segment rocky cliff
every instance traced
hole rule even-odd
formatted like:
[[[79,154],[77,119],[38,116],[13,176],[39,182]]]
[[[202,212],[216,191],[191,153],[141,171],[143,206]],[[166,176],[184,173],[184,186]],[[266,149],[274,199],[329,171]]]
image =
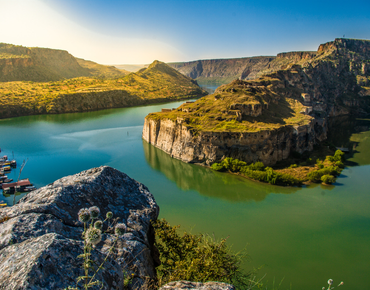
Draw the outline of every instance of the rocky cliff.
[[[202,60],[178,63],[167,63],[169,65],[185,75],[201,82],[216,82],[226,84],[236,79],[245,80],[255,79],[265,74],[277,71],[278,70],[283,69],[294,63],[306,60],[311,59],[315,56],[316,52],[289,52],[287,53],[281,53],[276,56],[268,56],[250,57],[230,59],[220,59]]]
[[[184,161],[209,165],[214,162],[218,162],[224,157],[231,157],[250,162],[261,161],[268,165],[274,165],[277,161],[287,158],[292,151],[299,152],[310,151],[316,143],[325,140],[327,133],[327,121],[330,117],[348,114],[365,114],[370,112],[369,86],[370,41],[339,39],[320,46],[317,53],[290,53],[278,58],[295,60],[295,64],[290,64],[284,69],[263,76],[255,80],[245,81],[238,80],[218,88],[214,94],[203,98],[192,104],[185,104],[170,113],[159,113],[151,114],[146,117],[143,133],[143,139],[173,156]]]
[[[153,196],[145,186],[113,168],[103,166],[62,178],[25,196],[15,205],[11,207],[0,209],[0,278],[0,289],[63,289],[69,286],[75,286],[77,277],[84,274],[81,269],[82,259],[77,256],[83,253],[83,243],[81,237],[83,230],[83,224],[78,221],[78,210],[97,205],[100,209],[101,219],[105,219],[106,212],[111,211],[116,218],[127,226],[127,231],[118,241],[115,248],[104,265],[104,269],[98,273],[97,278],[104,283],[103,289],[124,289],[123,283],[124,275],[132,277],[132,282],[127,288],[132,289],[146,289],[148,283],[156,277],[155,266],[158,259],[157,253],[153,247],[154,235],[150,221],[157,219],[159,208],[155,201]],[[103,261],[114,239],[114,233],[103,227],[105,232],[101,242],[93,249],[92,254],[99,264]]]

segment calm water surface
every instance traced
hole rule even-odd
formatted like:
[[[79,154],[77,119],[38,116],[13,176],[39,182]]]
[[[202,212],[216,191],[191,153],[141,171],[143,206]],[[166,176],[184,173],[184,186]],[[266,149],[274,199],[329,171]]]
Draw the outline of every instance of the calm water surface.
[[[334,186],[317,185],[306,188],[277,187],[250,181],[233,175],[217,173],[205,168],[180,162],[142,141],[141,136],[144,118],[148,113],[176,107],[183,102],[132,108],[106,110],[97,112],[42,116],[34,116],[0,120],[0,146],[5,154],[12,156],[12,150],[19,164],[24,158],[28,160],[21,177],[28,177],[38,188],[66,175],[70,175],[95,166],[108,165],[120,170],[147,186],[154,195],[161,209],[160,216],[165,218],[173,225],[178,224],[194,233],[207,232],[219,238],[229,236],[229,242],[235,250],[242,250],[246,245],[252,259],[245,262],[247,268],[264,265],[259,274],[267,274],[264,280],[267,286],[284,279],[280,289],[297,289],[304,290],[321,289],[330,277],[336,282],[345,281],[344,289],[368,289],[370,284],[370,196],[369,192],[370,178],[370,141],[369,122],[365,119],[358,127],[356,133],[343,134],[343,129],[335,136],[339,146],[355,146],[356,151],[349,159],[351,165],[344,170]],[[0,199],[12,205],[13,196],[2,196]],[[16,179],[20,167],[9,176]]]

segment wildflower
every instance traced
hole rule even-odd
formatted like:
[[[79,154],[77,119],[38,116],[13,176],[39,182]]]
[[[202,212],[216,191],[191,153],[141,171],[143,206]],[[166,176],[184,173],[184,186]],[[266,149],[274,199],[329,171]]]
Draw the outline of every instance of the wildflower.
[[[102,230],[91,227],[86,232],[85,237],[88,243],[94,245],[98,244],[101,240],[101,231]]]
[[[345,283],[343,281],[341,282],[340,283],[337,287],[341,286]]]
[[[327,283],[330,285],[334,284],[333,283],[333,280],[331,279],[329,279]]]
[[[80,221],[84,223],[88,222],[91,218],[89,210],[86,208],[82,208],[78,213],[79,222]]]
[[[93,219],[98,218],[98,217],[100,213],[100,209],[96,206],[92,206],[94,207],[90,207],[89,210],[90,214]]]
[[[103,222],[100,220],[99,220],[95,222],[94,225],[95,228],[101,230],[103,225]]]
[[[113,217],[113,213],[111,212],[107,212],[106,217],[107,219],[111,219]]]
[[[115,227],[115,234],[118,236],[120,236],[124,234],[126,230],[126,225],[122,223],[118,223]]]

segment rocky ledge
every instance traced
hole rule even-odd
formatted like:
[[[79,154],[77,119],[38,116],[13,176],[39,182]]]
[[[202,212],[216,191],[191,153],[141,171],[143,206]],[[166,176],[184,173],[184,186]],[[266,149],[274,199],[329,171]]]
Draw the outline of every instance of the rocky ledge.
[[[82,261],[78,256],[84,253],[82,235],[84,226],[78,219],[79,209],[98,205],[103,220],[107,212],[112,212],[114,218],[128,226],[125,234],[118,239],[113,251],[108,257],[103,268],[96,277],[104,286],[92,289],[155,289],[156,275],[155,267],[159,265],[159,254],[154,245],[154,230],[150,223],[158,218],[159,208],[147,187],[119,171],[105,165],[62,178],[25,196],[15,206],[0,209],[0,289],[16,290],[21,289],[64,289],[70,286],[75,287],[77,277],[83,276]],[[231,285],[217,282],[202,283],[183,281],[165,284],[161,289],[228,290],[236,289]],[[116,237],[111,229],[105,227],[102,241],[96,245],[91,253],[98,266],[103,262]],[[129,285],[123,285],[126,277],[130,277]]]
[[[83,242],[81,236],[83,229],[83,224],[78,221],[78,211],[82,208],[88,208],[92,206],[99,206],[102,220],[108,211],[112,212],[114,217],[127,226],[127,231],[118,241],[114,251],[104,265],[104,269],[98,273],[97,279],[103,282],[104,289],[146,289],[151,281],[155,280],[156,274],[155,268],[158,255],[153,246],[154,234],[150,221],[157,219],[159,208],[147,187],[115,169],[105,166],[101,166],[70,176],[64,177],[25,196],[16,205],[0,210],[0,247],[0,289],[63,289],[69,286],[75,286],[77,277],[83,274],[81,269],[82,259],[76,257],[83,253]],[[92,254],[99,264],[103,261],[115,237],[113,233],[105,232],[102,240],[93,250]],[[130,275],[132,280],[128,288],[123,285],[124,275]]]

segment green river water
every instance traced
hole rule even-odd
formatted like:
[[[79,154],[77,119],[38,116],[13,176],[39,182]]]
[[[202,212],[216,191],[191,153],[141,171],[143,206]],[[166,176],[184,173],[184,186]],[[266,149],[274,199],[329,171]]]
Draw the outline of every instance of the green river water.
[[[370,289],[370,153],[370,120],[339,121],[330,137],[337,146],[355,146],[355,152],[349,156],[348,165],[333,186],[316,185],[302,188],[273,186],[251,181],[231,174],[220,173],[198,166],[184,163],[171,157],[143,141],[141,137],[144,118],[148,113],[179,106],[182,102],[168,104],[71,114],[31,116],[0,120],[0,146],[4,154],[12,157],[12,151],[19,164],[28,159],[20,178],[29,178],[38,188],[64,176],[73,174],[92,167],[108,165],[124,172],[136,180],[145,184],[153,194],[160,207],[160,217],[166,218],[172,225],[181,224],[183,229],[190,230],[194,233],[203,232],[214,234],[216,238],[227,237],[235,252],[246,247],[251,259],[244,262],[247,268],[263,266],[258,276],[266,275],[264,281],[270,290],[274,281],[276,285],[283,279],[281,289],[295,289],[304,290],[321,289],[330,277],[337,283],[344,281],[343,289]],[[14,196],[2,196],[0,199],[11,205]],[[8,175],[16,180],[19,172],[19,167]]]

